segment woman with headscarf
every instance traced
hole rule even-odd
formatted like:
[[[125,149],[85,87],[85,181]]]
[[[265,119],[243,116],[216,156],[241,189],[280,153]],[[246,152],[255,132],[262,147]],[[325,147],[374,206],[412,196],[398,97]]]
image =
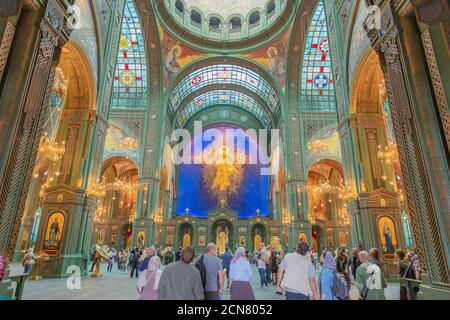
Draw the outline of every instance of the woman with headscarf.
[[[141,300],[158,300],[158,287],[160,278],[162,273],[161,266],[161,259],[157,256],[153,256],[150,260],[147,269],[143,271],[139,279],[137,286],[138,294],[139,292],[138,299]]]
[[[254,292],[251,285],[252,275],[252,270],[250,264],[246,258],[245,252],[245,248],[239,247],[236,251],[233,259],[230,265],[230,278],[232,279],[232,283],[230,291],[231,300],[235,301],[250,300],[255,300]]]
[[[336,270],[336,262],[333,257],[332,253],[328,252],[325,257],[322,268],[319,278],[319,287],[321,294],[321,300],[338,300],[334,296],[332,291],[333,285],[334,273]]]

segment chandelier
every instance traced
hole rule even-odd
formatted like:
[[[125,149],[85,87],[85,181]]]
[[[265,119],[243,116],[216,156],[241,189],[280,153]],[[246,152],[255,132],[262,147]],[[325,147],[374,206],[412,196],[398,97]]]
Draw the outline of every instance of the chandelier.
[[[382,161],[383,161],[388,165],[390,165],[398,161],[397,147],[396,143],[392,142],[389,142],[388,146],[387,146],[383,149],[379,144],[378,149],[378,158]]]
[[[332,185],[327,181],[316,184],[310,185],[304,184],[306,185],[297,186],[297,192],[306,192],[314,194],[312,195],[333,194],[338,194],[340,200],[346,200],[350,199],[352,195],[352,191],[350,186],[344,185],[343,184],[339,185]]]
[[[126,137],[119,145],[119,147],[126,150],[133,151],[137,150],[139,147],[139,141],[130,137]]]
[[[41,140],[38,152],[40,157],[48,159],[52,161],[56,162],[62,159],[62,158],[65,153],[65,141],[60,144],[56,142],[54,138],[49,138],[47,133],[45,133]]]
[[[328,145],[321,140],[315,140],[313,141],[308,143],[308,151],[311,153],[319,154],[322,153],[327,152],[329,151],[328,146]]]
[[[101,204],[99,204],[94,215],[94,223],[101,224],[105,222],[106,211],[106,207]]]

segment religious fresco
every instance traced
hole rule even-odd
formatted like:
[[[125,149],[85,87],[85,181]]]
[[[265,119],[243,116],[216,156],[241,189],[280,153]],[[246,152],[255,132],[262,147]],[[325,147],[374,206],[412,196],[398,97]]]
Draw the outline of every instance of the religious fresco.
[[[58,256],[60,249],[62,236],[64,227],[65,219],[64,215],[60,212],[56,212],[51,214],[48,220],[44,243],[43,246],[43,250],[47,255],[52,256]]]
[[[206,54],[195,50],[181,43],[171,36],[165,31],[160,27],[161,42],[163,65],[164,87],[168,86],[173,78],[177,75],[180,70],[187,65],[201,58],[206,56]]]
[[[216,240],[217,250],[220,255],[224,254],[229,244],[230,235],[229,231],[229,227],[228,223],[224,222],[222,222],[217,226],[216,233]]]
[[[104,159],[117,154],[117,153],[124,154],[124,153],[131,157],[135,159],[139,159],[139,142],[128,134],[121,128],[112,124],[109,124],[106,137],[104,153]]]
[[[339,243],[341,248],[343,248],[347,247],[347,236],[345,232],[340,232],[339,235]]]
[[[385,216],[378,219],[378,226],[380,238],[381,247],[384,254],[395,254],[395,251],[398,247],[396,232],[394,222],[392,218]]]
[[[198,246],[201,247],[205,247],[206,245],[206,235],[199,235],[198,240]]]
[[[289,40],[291,32],[291,28],[279,38],[266,46],[246,54],[241,55],[245,58],[250,59],[266,68],[271,75],[273,76],[274,80],[278,82],[284,90],[286,86],[286,73],[288,53]]]
[[[261,175],[262,165],[258,164],[240,164],[235,164],[234,156],[249,156],[250,148],[248,141],[245,146],[237,144],[234,153],[226,147],[224,147],[222,142],[201,142],[202,135],[198,135],[192,140],[191,147],[202,145],[202,150],[193,150],[192,157],[192,163],[203,163],[201,160],[211,156],[211,152],[217,151],[215,160],[209,164],[181,164],[179,168],[178,187],[177,214],[185,216],[187,208],[190,215],[200,217],[207,217],[210,211],[220,208],[233,210],[237,212],[240,218],[255,216],[257,211],[262,216],[267,216],[269,212],[269,185],[270,177]],[[227,127],[216,128],[225,136]]]
[[[302,233],[299,234],[298,237],[299,242],[307,242],[307,236],[306,234],[302,232]]]
[[[98,231],[97,240],[97,244],[101,245],[105,244],[104,243],[106,232],[106,230],[105,229],[101,229]]]
[[[146,236],[144,231],[139,231],[137,235],[136,245],[140,248],[144,247],[145,243],[145,238]]]
[[[193,244],[192,242],[193,232],[193,228],[190,224],[186,223],[180,227],[179,233],[180,239],[180,243],[181,243],[183,248],[194,245]]]
[[[334,124],[333,126],[325,128],[321,131],[314,135],[308,143],[308,152],[307,161],[308,167],[314,163],[321,159],[329,159],[341,162],[342,158],[339,131],[338,133],[337,128]]]

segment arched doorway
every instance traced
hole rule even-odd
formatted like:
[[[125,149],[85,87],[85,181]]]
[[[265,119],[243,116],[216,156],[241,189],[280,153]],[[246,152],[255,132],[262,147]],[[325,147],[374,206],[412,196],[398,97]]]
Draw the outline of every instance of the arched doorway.
[[[194,229],[191,223],[184,223],[180,225],[178,235],[178,240],[179,246],[184,248],[188,246],[194,246]]]
[[[357,68],[352,86],[350,108],[356,145],[356,160],[360,169],[360,177],[359,181],[360,199],[366,197],[367,200],[360,201],[360,210],[367,213],[368,223],[359,225],[359,240],[367,246],[376,246],[383,254],[383,259],[387,261],[393,261],[392,252],[386,251],[387,246],[383,244],[384,238],[377,237],[377,222],[380,217],[387,214],[392,216],[396,225],[401,225],[403,220],[407,222],[408,217],[406,207],[402,171],[399,158],[391,111],[391,107],[388,97],[384,75],[378,55],[373,49],[369,49],[362,58]],[[398,228],[399,238],[399,244],[402,248],[410,235],[403,236],[402,228]]]
[[[132,245],[132,225],[128,223],[124,223],[120,228],[119,233],[119,238],[118,245],[120,249],[127,249],[131,247]]]
[[[262,244],[269,245],[266,241],[266,229],[264,225],[260,224],[256,224],[252,227],[251,234],[252,246],[252,250],[257,251],[258,251],[262,248]]]

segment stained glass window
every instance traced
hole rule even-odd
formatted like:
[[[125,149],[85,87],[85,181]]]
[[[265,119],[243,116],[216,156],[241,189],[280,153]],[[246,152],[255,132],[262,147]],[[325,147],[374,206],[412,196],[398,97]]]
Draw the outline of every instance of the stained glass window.
[[[229,90],[215,90],[200,95],[186,105],[179,114],[177,120],[179,125],[183,125],[195,114],[211,106],[222,105],[229,105],[242,108],[253,114],[262,123],[265,128],[270,127],[270,120],[269,116],[258,102],[251,97],[241,92]]]
[[[173,113],[177,110],[184,99],[194,92],[209,85],[218,84],[229,84],[238,85],[246,88],[258,95],[265,101],[273,113],[277,114],[280,109],[278,95],[269,83],[260,75],[246,68],[237,65],[219,64],[205,67],[193,72],[179,82],[172,92],[169,101],[169,111]]]
[[[319,1],[312,19],[309,29],[303,61],[302,72],[301,110],[305,112],[336,112],[335,94],[334,87],[334,81],[332,71],[328,33],[325,10],[323,1]]]
[[[112,109],[121,109],[146,108],[148,104],[147,95],[147,61],[142,30],[138,14],[135,6],[132,0],[127,0],[123,17],[118,56],[113,86]]]

